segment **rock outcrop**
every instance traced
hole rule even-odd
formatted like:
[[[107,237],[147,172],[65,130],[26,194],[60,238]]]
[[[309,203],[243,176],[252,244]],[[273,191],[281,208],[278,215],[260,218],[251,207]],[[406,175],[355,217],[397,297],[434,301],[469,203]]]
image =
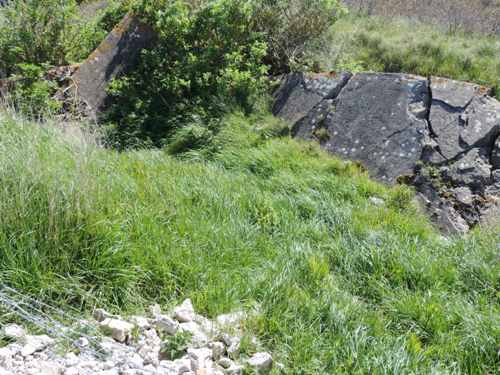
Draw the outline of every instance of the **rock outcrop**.
[[[156,34],[150,26],[143,23],[136,17],[132,15],[126,15],[122,21],[113,29],[95,51],[79,67],[73,76],[73,82],[71,86],[65,89],[65,96],[69,95],[71,99],[75,99],[83,106],[82,111],[91,117],[95,118],[107,103],[108,95],[106,90],[110,82],[116,77],[132,69],[137,62],[142,50],[150,47],[156,38]]]
[[[285,77],[275,96],[274,114],[292,123],[294,136],[305,139],[318,141],[325,150],[346,159],[361,162],[375,179],[386,183],[409,182],[415,186],[422,201],[435,221],[445,233],[465,233],[472,227],[483,222],[492,222],[500,211],[500,103],[490,96],[491,91],[481,86],[437,77],[427,78],[404,74],[361,73],[353,75],[348,73],[323,75],[294,73]]]

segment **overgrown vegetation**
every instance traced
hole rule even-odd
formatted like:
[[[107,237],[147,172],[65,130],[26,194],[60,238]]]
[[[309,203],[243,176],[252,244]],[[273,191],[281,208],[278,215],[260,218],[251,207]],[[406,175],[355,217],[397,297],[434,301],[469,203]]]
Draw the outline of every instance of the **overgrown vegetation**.
[[[138,69],[115,81],[110,90],[115,100],[108,113],[107,143],[121,150],[100,147],[101,138],[81,129],[82,124],[32,123],[0,111],[0,284],[7,284],[55,305],[71,306],[85,312],[97,305],[122,313],[140,311],[152,301],[168,307],[190,296],[199,312],[211,316],[243,308],[259,312],[246,323],[245,338],[255,334],[291,374],[441,373],[493,374],[498,370],[499,312],[499,228],[478,228],[465,238],[441,238],[415,206],[412,190],[403,186],[388,188],[371,181],[356,165],[331,158],[316,145],[290,140],[288,125],[266,114],[266,75],[305,67],[406,72],[447,76],[499,87],[499,39],[444,34],[418,24],[361,17],[344,17],[334,25],[332,35],[324,32],[343,13],[335,0],[293,0],[141,1],[119,2],[95,19],[83,22],[75,12],[75,1],[43,0],[12,0],[12,7],[0,15],[0,68],[4,75],[20,81],[13,93],[18,111],[32,115],[47,110],[54,87],[42,79],[47,67],[80,61],[127,10],[132,9],[156,28],[160,36],[156,49],[144,52]],[[186,338],[179,336],[164,346],[164,353],[172,358],[183,352]],[[249,340],[243,342],[243,351],[255,351]],[[370,203],[373,196],[383,200],[384,205]],[[164,148],[130,150],[143,145]],[[325,49],[329,37],[333,50]],[[0,313],[0,322],[11,318]]]
[[[9,78],[15,82],[12,94],[8,99],[18,110],[26,115],[36,117],[41,117],[55,112],[59,104],[51,98],[58,86],[53,82],[49,82],[44,79],[44,73],[52,67],[72,64],[83,60],[91,53],[123,13],[121,2],[117,1],[110,1],[109,6],[106,10],[88,19],[81,19],[76,0],[11,0],[0,8],[0,79]]]
[[[390,72],[406,72],[425,76],[432,75],[473,82],[491,87],[496,91],[496,97],[500,99],[500,38],[458,33],[446,34],[437,28],[416,22],[411,22],[400,19],[389,19],[354,15],[342,19],[333,26],[330,51],[322,57],[329,69],[344,70]]]
[[[116,81],[111,89],[114,99],[106,118],[110,131],[110,143],[121,148],[139,145],[160,146],[167,143],[176,148],[178,138],[192,137],[194,146],[205,143],[217,132],[216,124],[222,115],[236,109],[249,113],[262,103],[267,91],[267,72],[282,73],[294,68],[307,66],[311,60],[312,53],[340,12],[337,0],[269,0],[265,1],[225,0],[196,2],[184,1],[152,1],[142,0],[134,3],[132,7],[134,13],[140,15],[147,24],[155,25],[159,38],[155,48],[144,52],[140,66],[132,73]]]
[[[448,33],[463,32],[472,33],[470,32],[482,33],[490,35],[500,35],[500,1],[496,0],[431,0],[419,1],[397,0],[343,0],[352,10],[364,13],[368,15],[375,15],[382,16],[387,19],[401,18],[402,17],[412,20],[433,24]]]
[[[259,306],[260,314],[246,324],[246,332],[257,335],[286,367],[286,374],[377,373],[494,373],[498,365],[499,317],[498,290],[500,273],[498,268],[499,230],[479,230],[464,238],[444,241],[413,206],[411,192],[405,187],[389,189],[375,183],[350,164],[333,159],[313,145],[271,135],[281,133],[282,125],[276,118],[260,117],[249,119],[237,114],[226,118],[212,144],[218,146],[185,153],[181,161],[162,150],[119,152],[102,149],[74,134],[3,117],[0,127],[0,280],[50,302],[81,307],[106,306],[123,313],[145,308],[151,300],[169,306],[191,296],[198,311],[211,316],[237,309]],[[387,204],[381,207],[370,204],[369,197],[383,198]]]
[[[136,5],[135,12],[145,18],[149,24],[155,25],[159,36],[155,48],[143,52],[141,64],[134,72],[114,82],[110,91],[114,97],[114,102],[108,113],[107,119],[113,126],[112,139],[122,146],[129,146],[138,139],[151,145],[160,146],[180,128],[187,126],[201,126],[205,129],[202,136],[208,139],[215,129],[211,120],[219,117],[230,108],[239,107],[249,113],[263,90],[266,68],[261,62],[266,53],[266,47],[257,34],[251,30],[252,8],[237,0],[220,0],[193,11],[186,2],[176,2],[169,4],[160,1],[151,7],[148,1]]]

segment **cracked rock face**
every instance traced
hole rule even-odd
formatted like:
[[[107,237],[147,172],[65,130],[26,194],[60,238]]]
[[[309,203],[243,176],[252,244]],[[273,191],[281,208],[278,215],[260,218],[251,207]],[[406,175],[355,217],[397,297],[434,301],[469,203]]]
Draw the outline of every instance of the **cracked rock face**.
[[[498,213],[500,184],[498,180],[500,165],[500,103],[490,96],[490,90],[473,84],[434,77],[430,79],[406,74],[344,73],[340,75],[315,75],[295,74],[287,76],[277,93],[273,113],[292,123],[294,136],[305,139],[318,141],[324,149],[345,159],[361,162],[375,179],[390,184],[400,181],[412,181],[430,215],[445,233],[466,233],[471,227],[486,221],[491,222],[491,217]]]

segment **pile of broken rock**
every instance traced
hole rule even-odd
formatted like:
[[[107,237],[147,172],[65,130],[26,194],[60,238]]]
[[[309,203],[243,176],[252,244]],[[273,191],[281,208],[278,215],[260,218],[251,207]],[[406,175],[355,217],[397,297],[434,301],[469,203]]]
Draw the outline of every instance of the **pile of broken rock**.
[[[190,300],[186,300],[169,314],[162,313],[159,306],[150,306],[151,317],[133,316],[126,320],[98,308],[94,313],[95,324],[106,335],[97,339],[84,336],[76,339],[74,343],[77,350],[71,351],[57,344],[57,340],[45,335],[36,336],[28,335],[22,327],[12,324],[2,327],[2,335],[15,342],[0,348],[0,375],[95,375],[230,375],[247,373],[268,374],[273,367],[279,371],[283,366],[273,362],[272,356],[266,352],[258,352],[249,357],[240,354],[241,326],[247,316],[244,312],[221,315],[212,321],[196,313]],[[168,358],[162,349],[164,344],[181,332],[185,332],[190,340],[177,358]]]

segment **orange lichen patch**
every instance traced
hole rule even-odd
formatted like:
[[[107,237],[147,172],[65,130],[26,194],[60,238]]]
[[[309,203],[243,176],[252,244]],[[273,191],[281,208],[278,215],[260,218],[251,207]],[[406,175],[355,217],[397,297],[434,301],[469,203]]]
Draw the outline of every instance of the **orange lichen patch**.
[[[485,86],[478,86],[476,89],[477,93],[480,95],[491,96],[493,92],[492,89],[492,88]]]
[[[307,77],[312,79],[325,78],[336,78],[338,77],[338,73],[333,71],[329,72],[311,73],[307,73]]]
[[[131,23],[134,19],[131,15],[126,15],[122,21],[118,24],[93,52],[89,56],[85,62],[90,62],[101,55],[105,54],[114,48],[116,48],[116,43],[113,41],[121,39],[126,32],[130,30]]]
[[[492,93],[492,88],[485,86],[466,81],[454,81],[464,86],[468,85],[473,86],[474,91],[479,95],[491,95]],[[431,76],[432,81],[434,84],[445,85],[449,82],[454,80],[447,78],[441,77],[437,77],[433,76],[432,78]]]

